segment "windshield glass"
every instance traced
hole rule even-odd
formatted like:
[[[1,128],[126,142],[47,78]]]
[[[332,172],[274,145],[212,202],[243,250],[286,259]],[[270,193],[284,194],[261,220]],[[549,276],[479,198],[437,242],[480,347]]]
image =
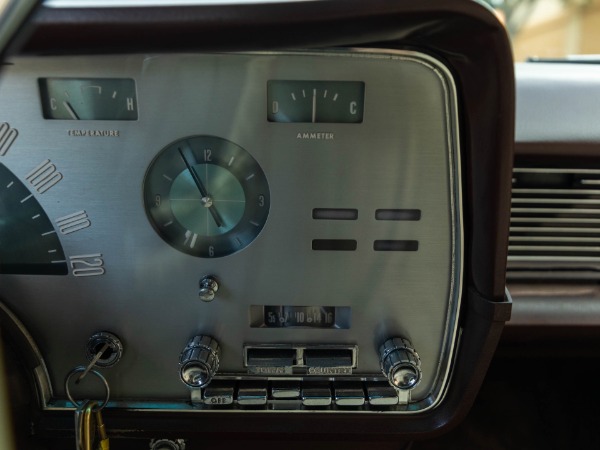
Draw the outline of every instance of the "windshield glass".
[[[576,55],[600,55],[600,0],[484,0],[496,10],[501,19],[505,23],[512,40],[515,61],[524,61],[530,58],[555,59]]]

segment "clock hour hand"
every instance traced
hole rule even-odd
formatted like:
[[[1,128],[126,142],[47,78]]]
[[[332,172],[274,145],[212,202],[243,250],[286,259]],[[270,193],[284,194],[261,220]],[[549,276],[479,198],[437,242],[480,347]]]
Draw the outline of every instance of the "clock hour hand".
[[[192,177],[202,197],[201,201],[202,201],[204,207],[208,208],[217,226],[217,227],[221,228],[223,225],[223,221],[221,217],[213,203],[213,201],[197,173],[194,168],[185,157],[181,148],[178,148],[179,153]]]

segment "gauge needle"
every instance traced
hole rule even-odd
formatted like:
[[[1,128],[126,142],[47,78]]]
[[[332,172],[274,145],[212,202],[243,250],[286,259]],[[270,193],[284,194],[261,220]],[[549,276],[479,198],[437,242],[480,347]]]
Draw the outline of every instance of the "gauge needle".
[[[179,153],[192,177],[202,197],[202,202],[204,207],[208,208],[217,226],[217,227],[221,228],[223,226],[223,222],[219,214],[214,205],[211,197],[209,196],[207,191],[200,178],[194,168],[188,161],[185,157],[181,148],[178,148]]]
[[[68,112],[74,120],[81,120],[75,112],[72,106],[69,102],[65,101],[63,101],[63,105]]]

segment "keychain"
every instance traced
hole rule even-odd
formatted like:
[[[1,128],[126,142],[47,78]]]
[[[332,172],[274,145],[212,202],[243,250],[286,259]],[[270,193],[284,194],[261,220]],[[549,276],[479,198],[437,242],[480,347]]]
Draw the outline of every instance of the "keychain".
[[[65,391],[68,398],[75,407],[75,430],[76,450],[109,450],[109,441],[103,420],[101,411],[108,403],[110,396],[110,388],[106,379],[101,373],[92,368],[106,348],[102,348],[88,366],[79,366],[73,369],[65,378]],[[72,379],[75,375],[79,375],[75,382],[76,385],[90,373],[94,375],[101,380],[105,388],[106,392],[105,398],[101,404],[92,400],[85,400],[79,403],[74,399],[70,391],[70,384]],[[98,445],[94,448],[94,442],[98,436]]]

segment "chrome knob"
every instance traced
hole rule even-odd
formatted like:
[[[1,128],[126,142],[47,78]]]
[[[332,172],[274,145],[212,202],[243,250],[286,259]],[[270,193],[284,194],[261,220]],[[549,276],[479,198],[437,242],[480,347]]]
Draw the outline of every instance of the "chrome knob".
[[[180,377],[183,383],[189,387],[197,389],[207,386],[211,381],[218,369],[220,348],[218,342],[210,336],[195,336],[187,344],[180,356]]]
[[[414,388],[421,381],[422,375],[420,358],[408,340],[403,338],[390,338],[381,345],[379,349],[381,369],[391,385],[396,388],[402,390],[409,390]]]
[[[212,276],[205,276],[200,282],[199,296],[202,301],[209,302],[214,300],[216,293],[219,289],[219,285],[216,279]]]
[[[175,441],[167,439],[160,439],[156,440],[152,439],[150,443],[150,450],[185,450],[185,441],[182,439],[178,439]]]

